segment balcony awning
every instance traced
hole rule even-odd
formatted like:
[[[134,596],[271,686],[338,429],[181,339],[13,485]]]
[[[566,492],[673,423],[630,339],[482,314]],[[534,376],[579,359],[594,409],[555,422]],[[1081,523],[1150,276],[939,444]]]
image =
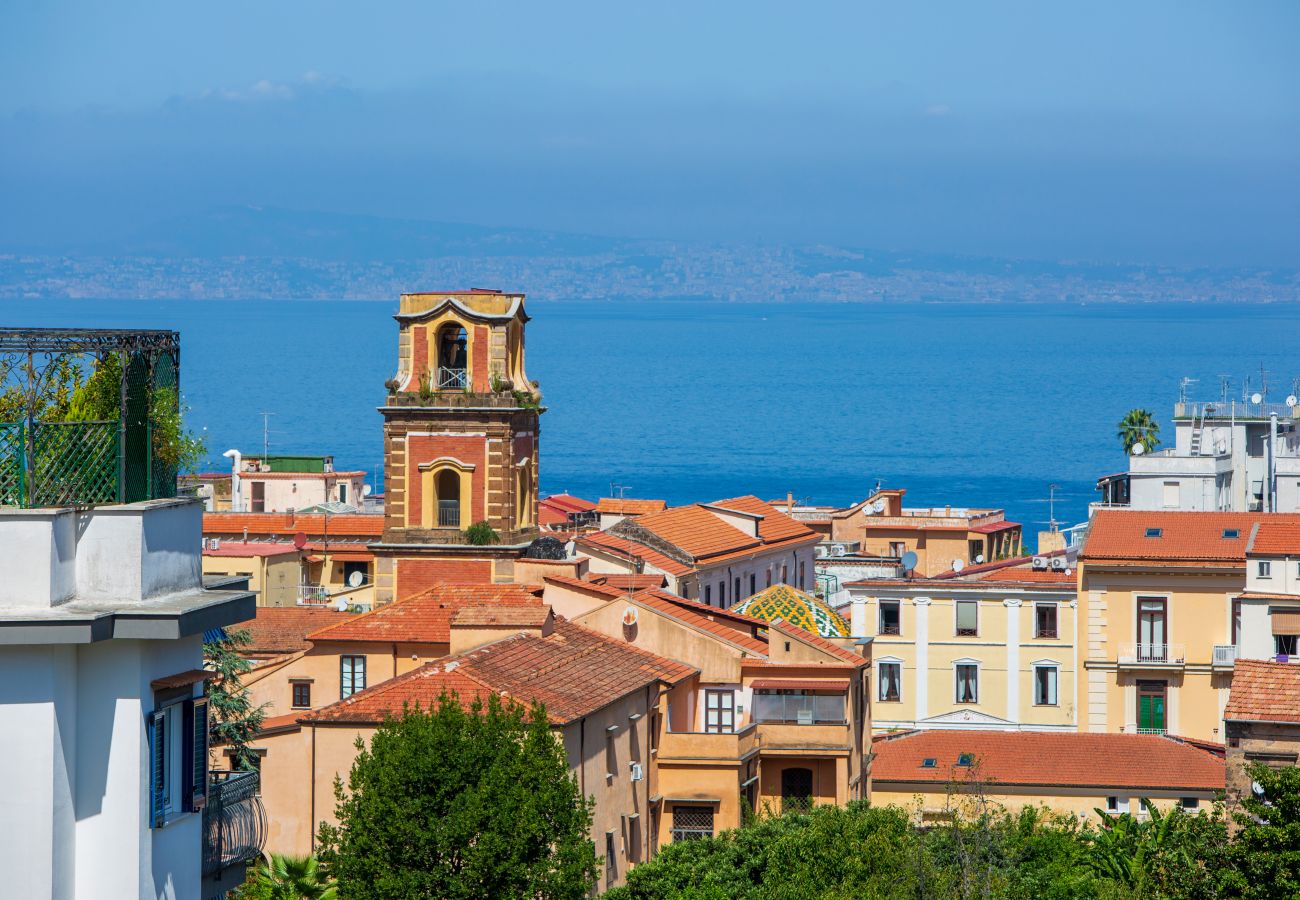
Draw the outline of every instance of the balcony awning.
[[[151,688],[156,691],[184,687],[216,678],[217,673],[211,670],[199,669],[194,669],[168,676],[151,681]]]
[[[830,693],[844,693],[848,691],[849,683],[848,679],[821,680],[803,679],[757,679],[752,682],[751,687],[760,690],[795,690],[816,691]]]
[[[1300,635],[1300,609],[1280,609],[1272,611],[1271,617],[1272,623],[1272,634],[1277,635]]]

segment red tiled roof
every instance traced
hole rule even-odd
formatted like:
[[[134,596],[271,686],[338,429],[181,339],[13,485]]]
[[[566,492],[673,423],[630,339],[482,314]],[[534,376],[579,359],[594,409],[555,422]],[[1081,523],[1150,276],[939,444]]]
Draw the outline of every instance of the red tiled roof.
[[[298,720],[307,714],[307,710],[299,710],[283,715],[264,718],[258,736],[266,735],[273,732],[299,730]]]
[[[241,534],[246,530],[249,535],[276,535],[288,538],[301,531],[311,537],[322,537],[325,532],[325,516],[321,514],[300,515],[293,513],[203,513],[203,534],[208,535]],[[375,514],[340,514],[328,516],[328,533],[331,538],[378,538],[383,532],[384,516]]]
[[[1223,716],[1224,720],[1249,721],[1290,722],[1300,724],[1300,664],[1237,659],[1234,667],[1229,700]]]
[[[641,516],[637,521],[637,526],[646,529],[659,538],[679,548],[697,560],[732,552],[762,547],[760,538],[748,534],[725,521],[716,514],[696,504],[667,509],[656,513]]]
[[[687,574],[693,571],[692,567],[669,557],[643,544],[604,532],[593,532],[577,538],[576,542],[579,546],[587,545],[631,559],[640,559],[660,570],[676,576]]]
[[[1153,789],[1211,791],[1224,789],[1225,761],[1199,744],[1191,744],[1170,736],[1109,733],[1077,733],[923,730],[873,740],[872,780],[877,783],[893,781],[947,784],[967,769],[955,767],[960,754],[971,753],[977,762],[979,779],[996,784],[1053,787]],[[936,759],[935,768],[922,768],[923,759]]]
[[[352,471],[316,472],[240,472],[240,480],[261,480],[265,479],[282,480],[338,479],[361,478],[365,477],[367,473],[363,470],[356,470]]]
[[[1100,559],[1124,561],[1150,561],[1171,563],[1212,562],[1244,565],[1247,544],[1252,528],[1258,523],[1270,520],[1281,523],[1300,522],[1300,515],[1272,513],[1187,512],[1181,511],[1143,511],[1105,509],[1095,512],[1082,553],[1085,562]],[[1146,529],[1160,529],[1161,537],[1146,537]],[[1238,538],[1224,538],[1224,531],[1237,530]]]
[[[538,520],[540,525],[545,526],[564,525],[568,523],[568,512],[556,507],[548,505],[544,501],[540,501],[538,507]]]
[[[446,643],[450,641],[450,627],[454,615],[463,607],[489,605],[542,606],[541,601],[536,592],[524,586],[509,584],[469,584],[443,583],[410,597],[357,616],[348,621],[311,633],[308,637],[313,641],[399,641],[425,643]]]
[[[1300,519],[1280,521],[1269,519],[1260,522],[1249,540],[1248,552],[1252,554],[1273,555],[1300,555]]]
[[[653,590],[640,592],[634,596],[634,600],[669,617],[702,630],[758,656],[766,658],[768,651],[768,641],[719,623],[710,618],[703,610],[697,611],[679,602],[680,598],[672,597],[660,591]]]
[[[1022,528],[1021,523],[1006,521],[996,522],[983,524],[972,527],[968,530],[973,533],[989,534],[1009,530]]]
[[[783,621],[773,622],[771,627],[796,638],[842,661],[856,665],[863,665],[870,661],[859,653],[855,653],[828,640],[799,627]]]
[[[556,584],[601,595],[610,599],[623,598],[627,596],[627,590],[601,583],[588,581],[568,576],[553,575],[544,577],[544,582]]]
[[[754,689],[781,690],[801,690],[846,693],[850,682],[846,679],[830,679],[826,680],[806,679],[755,679],[750,686]]]
[[[1077,578],[1073,569],[1068,570],[1062,569],[1034,569],[1027,567],[1014,567],[981,573],[974,580],[980,581],[1003,582],[1036,582],[1070,584],[1076,583]]]
[[[229,627],[248,631],[252,639],[251,643],[240,649],[245,653],[268,654],[292,653],[309,649],[307,635],[322,628],[358,618],[357,614],[320,607],[257,607],[255,618]]]
[[[591,579],[595,583],[626,590],[637,590],[661,588],[666,584],[666,578],[662,575],[650,573],[640,574],[609,574],[593,575]]]
[[[659,500],[602,497],[593,508],[599,513],[630,515],[637,516],[661,511],[665,509],[667,505],[665,501]]]
[[[582,512],[594,510],[597,504],[576,496],[564,494],[557,494],[541,499],[539,503],[552,506],[567,512]]]
[[[770,623],[766,620],[737,611],[734,607],[730,608],[715,607],[696,600],[685,598],[659,588],[650,588],[649,591],[662,600],[676,605],[688,611],[694,612],[712,619],[721,619],[743,624],[766,631]]]
[[[655,682],[676,683],[696,673],[696,669],[628,645],[559,618],[549,636],[518,635],[439,662],[429,664],[312,713],[309,721],[377,723],[388,714],[399,713],[404,704],[432,705],[444,691],[455,690],[463,703],[492,692],[527,703],[544,703],[551,723],[563,724],[588,715],[629,694]]]
[[[204,548],[202,552],[204,557],[232,558],[269,557],[294,554],[300,552],[291,543],[283,542],[270,543],[266,542],[247,542],[226,540],[216,549]]]
[[[542,627],[551,616],[550,606],[539,604],[535,605],[503,606],[499,605],[470,605],[459,608],[452,616],[451,623],[458,626],[503,626]]]
[[[770,543],[805,537],[814,534],[805,524],[774,508],[755,496],[747,495],[713,502],[709,505],[763,516],[758,525],[759,536],[766,543]]]

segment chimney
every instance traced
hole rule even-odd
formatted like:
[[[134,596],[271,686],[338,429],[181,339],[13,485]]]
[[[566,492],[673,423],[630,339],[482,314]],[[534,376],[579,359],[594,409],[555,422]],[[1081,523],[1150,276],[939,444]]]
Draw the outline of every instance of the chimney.
[[[787,491],[787,505],[786,509],[787,513],[793,512],[794,506],[794,500],[792,491]]]

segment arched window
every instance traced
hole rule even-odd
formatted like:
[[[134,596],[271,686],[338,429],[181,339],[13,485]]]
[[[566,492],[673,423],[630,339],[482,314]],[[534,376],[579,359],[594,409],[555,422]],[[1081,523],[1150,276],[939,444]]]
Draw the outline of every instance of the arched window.
[[[460,473],[450,468],[445,468],[437,472],[434,481],[434,491],[437,507],[437,528],[458,528],[462,526],[460,511]]]
[[[468,359],[468,344],[466,330],[459,323],[449,323],[438,329],[437,350],[438,355],[436,385],[436,389],[464,389],[469,387]]]
[[[516,503],[517,507],[517,523],[520,528],[529,527],[532,523],[532,510],[533,498],[532,475],[530,466],[526,464],[517,469],[516,481],[517,485]]]
[[[813,773],[809,768],[784,768],[781,777],[781,791],[782,813],[793,812],[805,812],[811,809],[812,803]]]

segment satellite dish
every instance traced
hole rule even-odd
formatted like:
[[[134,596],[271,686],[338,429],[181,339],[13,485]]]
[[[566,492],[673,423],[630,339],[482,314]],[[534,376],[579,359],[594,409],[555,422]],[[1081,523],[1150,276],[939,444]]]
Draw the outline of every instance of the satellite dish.
[[[1064,569],[1064,573],[1067,577],[1072,575],[1072,569],[1068,568]]]
[[[953,559],[951,565],[952,571],[959,573],[964,568],[965,564],[961,559]]]
[[[362,490],[362,497],[369,497],[373,492],[373,486],[367,483],[363,485]]]
[[[1258,392],[1252,394],[1250,398],[1250,402],[1257,405],[1262,402],[1262,395]]]
[[[1132,446],[1131,451],[1132,455],[1139,456],[1145,453],[1145,447],[1141,442],[1137,442]]]
[[[885,507],[885,503],[883,499],[877,499],[872,503],[871,508],[874,513],[878,514],[884,511]]]
[[[1297,395],[1292,394],[1287,397],[1285,401],[1287,406],[1296,406],[1298,401]]]
[[[293,546],[299,550],[303,549],[307,542],[307,535],[303,532],[297,532],[293,538]]]
[[[356,570],[348,578],[348,582],[349,586],[355,588],[360,587],[364,583],[365,577],[363,572]]]
[[[980,564],[984,563],[985,559],[982,553],[976,556],[974,561],[976,564]]]
[[[339,612],[345,612],[348,608],[348,601],[344,598],[340,598],[334,603],[334,608]]]
[[[901,558],[901,564],[905,572],[911,571],[916,567],[918,560],[917,553],[908,550]]]

